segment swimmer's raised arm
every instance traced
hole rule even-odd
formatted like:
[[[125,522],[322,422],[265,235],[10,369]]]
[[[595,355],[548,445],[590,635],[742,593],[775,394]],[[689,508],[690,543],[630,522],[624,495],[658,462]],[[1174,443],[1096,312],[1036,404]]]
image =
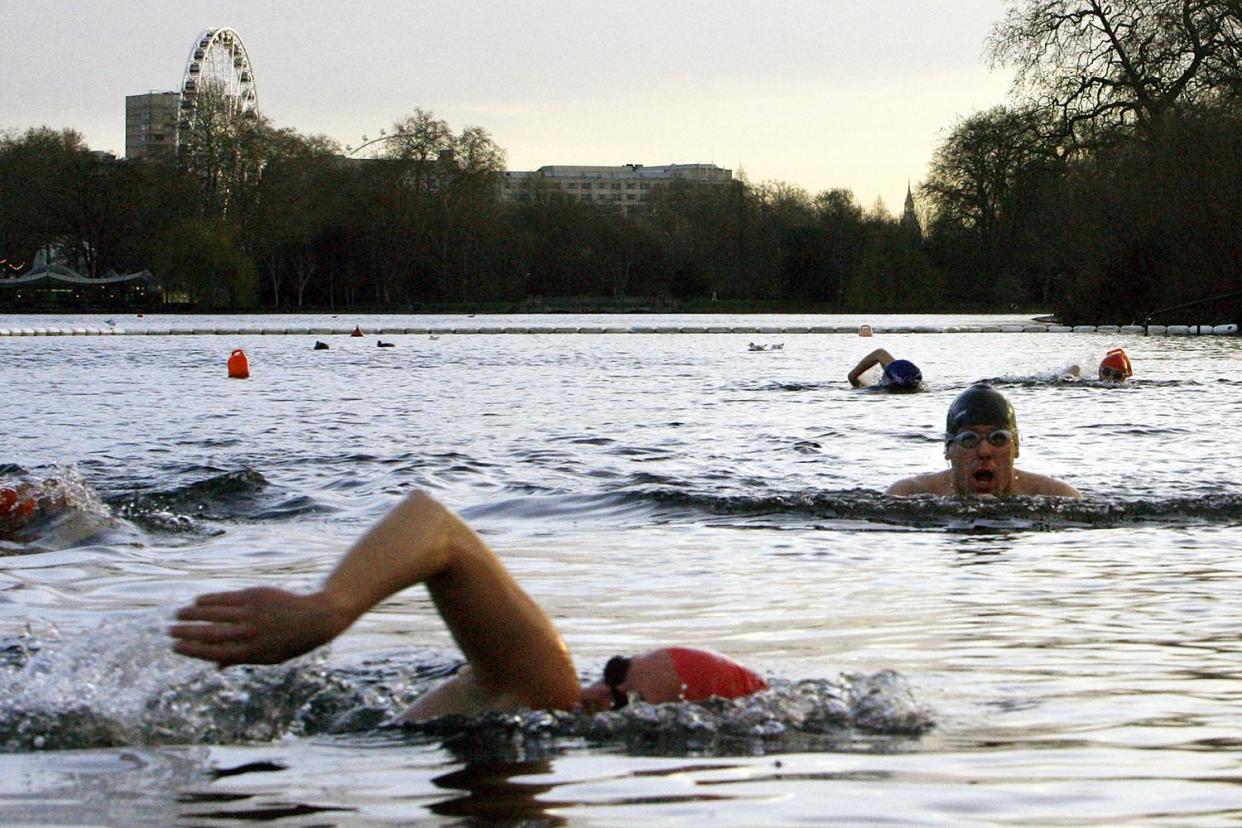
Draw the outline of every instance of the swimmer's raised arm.
[[[418,701],[407,715],[414,718],[517,706],[568,708],[578,703],[580,687],[568,650],[549,618],[521,588],[482,540],[453,513],[424,492],[416,492],[399,503],[350,549],[319,591],[304,596],[269,587],[200,596],[193,604],[178,611],[177,618],[185,623],[170,627],[176,652],[226,666],[247,663],[277,663],[304,653],[335,638],[371,607],[398,591],[418,583],[424,584],[471,667]]]
[[[858,387],[862,384],[860,379],[862,374],[877,364],[883,367],[893,362],[894,358],[884,348],[878,348],[867,355],[849,372],[847,379],[853,387]]]

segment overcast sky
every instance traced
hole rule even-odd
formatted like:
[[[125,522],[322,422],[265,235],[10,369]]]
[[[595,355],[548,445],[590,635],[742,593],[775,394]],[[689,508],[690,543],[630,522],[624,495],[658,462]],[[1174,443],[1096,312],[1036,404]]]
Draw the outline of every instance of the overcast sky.
[[[229,25],[241,35],[253,64],[260,109],[277,125],[355,145],[417,108],[428,109],[455,129],[482,125],[506,151],[509,169],[533,169],[545,164],[716,163],[757,182],[780,180],[817,192],[834,187],[850,188],[865,207],[879,197],[899,212],[908,180],[919,183],[941,134],[957,119],[1005,101],[1010,74],[986,66],[983,41],[1004,10],[1001,0],[665,0],[502,2],[395,0],[258,0],[187,3],[171,0],[0,0],[0,130],[45,125],[77,128],[94,149],[124,152],[124,96],[178,87],[187,57],[202,29]]]

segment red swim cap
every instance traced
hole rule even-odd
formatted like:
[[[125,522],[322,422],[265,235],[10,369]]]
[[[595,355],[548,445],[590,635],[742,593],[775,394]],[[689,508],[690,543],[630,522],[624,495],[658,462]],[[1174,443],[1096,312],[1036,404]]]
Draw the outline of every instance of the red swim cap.
[[[703,650],[680,647],[664,648],[672,660],[682,687],[682,698],[687,701],[702,701],[714,696],[728,699],[742,697],[767,688],[766,682],[754,672],[721,655]]]
[[[15,488],[7,487],[0,487],[0,528],[14,529],[25,523],[33,517],[38,507],[37,499],[33,496],[22,497]]]
[[[1108,352],[1100,364],[1100,369],[1109,368],[1124,375],[1124,379],[1132,376],[1133,372],[1130,361],[1122,348],[1114,348]]]

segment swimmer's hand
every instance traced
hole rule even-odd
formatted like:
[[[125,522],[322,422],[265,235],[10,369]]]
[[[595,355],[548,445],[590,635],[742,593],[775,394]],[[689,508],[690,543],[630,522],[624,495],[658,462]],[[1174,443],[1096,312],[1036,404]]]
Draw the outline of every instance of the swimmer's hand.
[[[167,632],[174,639],[173,650],[183,655],[214,662],[221,668],[239,664],[274,664],[299,656],[333,639],[351,624],[356,615],[333,601],[325,591],[301,595],[274,588],[251,588],[240,591],[200,595],[194,603],[177,611],[176,618],[184,623],[172,625]]]

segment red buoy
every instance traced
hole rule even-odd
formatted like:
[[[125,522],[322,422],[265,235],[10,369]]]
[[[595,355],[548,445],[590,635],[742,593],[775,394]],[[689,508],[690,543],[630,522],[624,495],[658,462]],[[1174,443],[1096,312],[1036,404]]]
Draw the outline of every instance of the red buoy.
[[[228,374],[230,378],[244,379],[249,377],[249,371],[248,360],[244,351],[241,348],[233,350],[228,360]]]
[[[353,331],[349,336],[356,337],[360,337],[364,336],[360,326],[356,325]]]

